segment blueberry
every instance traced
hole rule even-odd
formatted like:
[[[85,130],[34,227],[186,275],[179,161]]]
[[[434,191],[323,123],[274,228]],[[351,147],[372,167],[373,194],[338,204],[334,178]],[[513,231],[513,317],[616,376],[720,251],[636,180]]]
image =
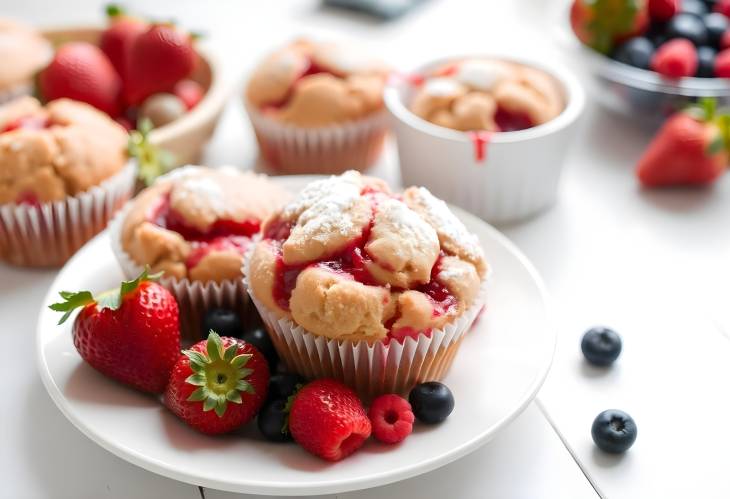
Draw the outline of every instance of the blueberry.
[[[257,418],[257,426],[266,439],[273,442],[286,442],[292,440],[290,433],[284,430],[288,415],[285,410],[287,401],[283,399],[277,399],[266,404],[260,411]]]
[[[714,67],[716,54],[716,50],[710,47],[704,46],[698,48],[698,69],[696,75],[697,77],[710,78],[714,76]]]
[[[666,31],[667,39],[680,38],[685,38],[689,40],[697,46],[707,45],[708,41],[708,31],[702,19],[695,14],[681,13],[676,15],[668,21]]]
[[[258,326],[244,332],[240,337],[243,340],[253,345],[264,355],[268,362],[270,371],[274,372],[278,363],[279,358],[271,340],[267,332],[263,327]]]
[[[703,18],[708,34],[710,46],[719,47],[722,36],[727,31],[730,26],[730,21],[722,13],[712,13],[704,16]]]
[[[241,320],[235,312],[228,309],[217,308],[210,309],[206,312],[201,325],[201,338],[207,339],[209,331],[213,330],[221,336],[236,337],[240,337],[242,330]]]
[[[268,396],[269,400],[282,399],[287,400],[297,389],[297,385],[302,385],[306,383],[306,380],[300,376],[295,374],[275,374],[271,376],[269,383]]]
[[[655,48],[661,45],[666,42],[668,38],[666,32],[667,26],[667,22],[658,22],[654,21],[651,24],[645,35],[653,44]]]
[[[643,69],[648,69],[654,52],[654,45],[650,40],[644,37],[636,37],[627,41],[618,47],[614,54],[614,58],[619,62]]]
[[[703,1],[699,0],[681,0],[680,5],[680,12],[694,14],[698,16],[702,16],[708,12],[708,7]]]
[[[410,392],[409,399],[415,417],[420,421],[427,424],[435,424],[443,421],[452,413],[454,406],[454,398],[449,388],[438,382],[433,381],[416,385]]]
[[[585,332],[581,342],[581,349],[585,357],[591,364],[599,366],[609,366],[617,359],[621,352],[622,348],[622,342],[620,336],[613,330],[603,327],[595,327]]]
[[[594,443],[603,451],[616,454],[625,452],[633,445],[636,439],[638,430],[635,422],[629,414],[619,410],[607,410],[600,413],[595,419],[592,425],[591,432]]]

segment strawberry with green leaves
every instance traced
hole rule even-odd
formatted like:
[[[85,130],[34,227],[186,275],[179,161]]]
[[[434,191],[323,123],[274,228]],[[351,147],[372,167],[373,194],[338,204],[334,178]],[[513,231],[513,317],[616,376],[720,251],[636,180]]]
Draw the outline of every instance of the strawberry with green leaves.
[[[74,322],[72,330],[74,345],[81,356],[88,364],[107,376],[144,392],[160,393],[164,390],[173,367],[180,353],[179,313],[177,303],[169,291],[153,281],[160,275],[149,275],[146,270],[134,280],[123,282],[120,287],[95,296],[90,291],[70,292],[64,291],[60,293],[63,301],[50,305],[51,310],[65,312],[58,324],[65,322],[76,308],[81,309]]]
[[[269,377],[269,371],[266,359],[254,346],[239,339],[230,337],[221,337],[211,330],[208,339],[197,343],[181,355],[174,367],[164,397],[164,403],[171,411],[190,426],[205,434],[221,434],[235,430],[253,419],[266,399]]]
[[[648,28],[649,18],[646,0],[574,0],[570,12],[570,20],[573,31],[582,43],[602,53],[609,53],[614,47],[617,42],[642,33]]]
[[[650,144],[637,164],[636,174],[641,183],[647,187],[698,185],[704,185],[712,183],[724,173],[728,165],[728,151],[730,147],[730,115],[717,113],[715,99],[703,99],[698,106],[691,107],[684,111],[676,113],[667,120]]]

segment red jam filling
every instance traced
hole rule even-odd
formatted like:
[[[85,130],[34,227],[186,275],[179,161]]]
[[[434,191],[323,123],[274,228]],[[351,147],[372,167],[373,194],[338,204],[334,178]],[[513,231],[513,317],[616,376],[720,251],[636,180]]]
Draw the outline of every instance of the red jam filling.
[[[0,131],[0,133],[4,133],[20,129],[29,130],[41,130],[50,127],[50,120],[44,116],[33,115],[29,116],[24,116],[8,122]]]
[[[496,112],[494,120],[501,132],[506,132],[523,130],[535,126],[528,115],[526,113],[516,112],[510,112],[501,107],[499,107]]]
[[[265,104],[264,106],[264,111],[269,110],[277,110],[287,105],[291,98],[297,84],[306,77],[318,74],[330,74],[334,76],[342,76],[329,68],[326,68],[318,64],[312,58],[306,58],[306,66],[303,72],[300,73],[292,83],[284,97],[278,101]]]
[[[15,201],[19,205],[27,205],[36,207],[40,206],[40,201],[36,193],[30,191],[26,191],[19,194]]]
[[[191,268],[195,267],[208,253],[214,251],[235,250],[241,254],[245,252],[252,236],[259,232],[260,226],[260,221],[256,219],[248,219],[240,222],[228,219],[218,219],[205,232],[193,226],[189,225],[180,213],[171,208],[169,196],[163,196],[158,203],[153,207],[148,216],[149,221],[162,228],[178,233],[193,246],[193,250],[186,261],[186,267]]]

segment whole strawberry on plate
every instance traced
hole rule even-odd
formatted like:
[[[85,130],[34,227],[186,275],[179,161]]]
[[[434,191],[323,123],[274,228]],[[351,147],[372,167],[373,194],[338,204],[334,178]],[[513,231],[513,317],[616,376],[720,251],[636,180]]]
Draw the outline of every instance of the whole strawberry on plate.
[[[582,43],[602,53],[609,53],[617,42],[639,34],[645,31],[649,23],[649,18],[646,0],[574,0],[570,12],[570,20],[573,31]]]
[[[353,390],[338,381],[331,379],[322,379],[313,381],[306,385],[295,395],[291,404],[288,423],[289,431],[296,442],[309,452],[328,461],[338,461],[348,456],[361,447],[372,431],[371,423],[359,399]]]
[[[171,411],[190,426],[205,434],[221,434],[235,430],[253,419],[266,399],[269,377],[269,371],[266,359],[254,346],[239,339],[230,337],[221,337],[211,330],[207,340],[200,341],[180,355],[171,375],[164,396],[164,403]]]
[[[700,104],[673,115],[666,121],[640,159],[636,168],[636,174],[641,183],[647,187],[698,185],[710,184],[719,178],[728,167],[728,151],[730,147],[730,115],[716,112],[716,103],[714,99],[703,99]]]
[[[154,281],[159,275],[149,276],[146,269],[134,280],[123,282],[120,287],[95,296],[90,291],[70,292],[61,292],[62,302],[50,305],[51,310],[65,312],[58,324],[65,322],[76,308],[82,308],[74,321],[72,330],[74,345],[83,359],[100,372],[114,379],[145,392],[160,393],[164,390],[180,351],[179,315],[177,303],[171,293]]]

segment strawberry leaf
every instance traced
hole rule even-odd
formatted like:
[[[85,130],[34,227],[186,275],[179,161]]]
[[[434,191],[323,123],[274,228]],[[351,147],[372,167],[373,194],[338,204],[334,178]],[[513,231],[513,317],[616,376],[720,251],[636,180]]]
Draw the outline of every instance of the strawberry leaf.
[[[94,298],[91,292],[87,291],[73,292],[63,291],[59,293],[63,300],[63,301],[49,305],[49,309],[59,312],[65,312],[59,321],[58,325],[63,324],[69,317],[74,310],[79,307],[82,307],[95,302]]]
[[[170,152],[159,148],[151,143],[149,139],[149,135],[153,127],[151,120],[144,118],[139,122],[137,130],[131,130],[128,145],[128,154],[137,159],[138,165],[139,177],[145,185],[149,185],[159,176],[171,170],[174,164],[174,157]]]
[[[125,15],[125,10],[121,6],[117,4],[108,4],[105,8],[106,16],[111,19]]]

